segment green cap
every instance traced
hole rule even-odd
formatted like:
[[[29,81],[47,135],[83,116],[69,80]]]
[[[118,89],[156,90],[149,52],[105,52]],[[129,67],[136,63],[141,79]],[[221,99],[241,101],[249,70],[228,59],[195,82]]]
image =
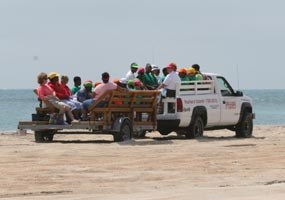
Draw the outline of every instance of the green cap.
[[[92,85],[92,81],[88,80],[86,81],[85,81],[83,85],[84,87],[88,87],[92,88],[93,84]]]
[[[137,63],[132,63],[131,66],[133,68],[138,68],[139,67]]]
[[[127,84],[129,85],[127,86],[134,86],[134,81],[132,80],[128,80]]]

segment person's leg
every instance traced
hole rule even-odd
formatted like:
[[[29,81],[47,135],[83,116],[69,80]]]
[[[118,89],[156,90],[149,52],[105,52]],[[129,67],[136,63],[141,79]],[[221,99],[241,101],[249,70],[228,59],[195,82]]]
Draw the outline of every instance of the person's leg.
[[[58,117],[57,121],[61,121],[63,124],[64,120],[64,113],[67,112],[68,117],[68,119],[69,117],[72,122],[74,119],[74,118],[71,112],[71,107],[65,103],[61,101],[57,100],[54,100],[54,99],[50,101],[54,107],[57,107],[55,108],[59,109]]]
[[[82,107],[82,117],[81,115],[82,120],[86,120],[87,119],[88,109],[88,107],[95,101],[92,99],[88,99],[84,101],[83,100]]]
[[[175,98],[176,96],[176,91],[175,90],[171,90],[167,89],[166,92],[166,96],[169,97]],[[175,111],[175,103],[168,103],[168,113],[174,113]]]
[[[72,102],[73,105],[75,109],[72,110],[72,112],[74,116],[75,119],[80,119],[82,108],[82,103],[77,101],[78,100],[72,99],[68,100],[71,102]]]
[[[95,106],[99,108],[106,107],[106,105],[109,103],[106,101],[102,101],[100,102]]]
[[[67,105],[57,100],[51,99],[53,100],[49,100],[49,101],[53,106],[59,110],[59,114],[64,114],[65,112],[65,111]]]
[[[102,108],[107,106],[108,104],[108,102],[106,101],[100,101],[96,106],[96,108]],[[103,119],[104,115],[103,117],[103,113],[97,113],[95,117],[97,119]]]
[[[67,115],[67,119],[68,117],[70,122],[71,122],[75,121],[72,111],[72,107],[67,104],[63,102],[59,102],[59,106],[60,104],[64,109],[64,111]]]
[[[68,109],[66,112],[68,117],[70,118],[70,122],[76,121],[74,118],[73,114],[71,110],[72,109]]]

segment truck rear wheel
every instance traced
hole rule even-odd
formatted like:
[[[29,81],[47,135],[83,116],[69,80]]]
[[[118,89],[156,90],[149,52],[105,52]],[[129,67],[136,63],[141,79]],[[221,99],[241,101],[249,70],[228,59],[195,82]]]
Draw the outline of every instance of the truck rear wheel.
[[[53,141],[54,134],[53,131],[47,130],[43,130],[45,131],[35,131],[34,133],[35,137],[35,141],[38,143],[48,143]]]
[[[186,134],[186,138],[188,138],[188,139],[201,137],[203,136],[204,126],[204,124],[202,118],[200,116],[196,116],[192,122],[190,124],[189,128],[187,130]]]
[[[243,115],[242,119],[241,120],[236,126],[236,137],[241,138],[248,138],[252,136],[253,125],[253,121],[251,113],[247,112],[246,111]]]
[[[131,139],[133,130],[132,129],[131,122],[128,120],[124,120],[121,125],[120,127],[120,131],[113,134],[113,137],[115,142],[119,142],[127,140],[130,140]]]

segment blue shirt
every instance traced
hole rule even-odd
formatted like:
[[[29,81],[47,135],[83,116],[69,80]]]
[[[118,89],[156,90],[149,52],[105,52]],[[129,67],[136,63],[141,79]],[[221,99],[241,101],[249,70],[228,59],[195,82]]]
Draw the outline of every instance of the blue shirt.
[[[88,92],[85,88],[85,87],[81,88],[76,94],[77,95],[77,99],[79,102],[83,102],[84,100],[91,99],[92,97],[92,96],[91,92]]]

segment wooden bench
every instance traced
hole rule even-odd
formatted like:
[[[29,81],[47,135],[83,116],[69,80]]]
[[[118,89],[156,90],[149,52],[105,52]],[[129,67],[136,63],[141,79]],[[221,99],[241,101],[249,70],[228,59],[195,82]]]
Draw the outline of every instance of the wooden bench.
[[[88,108],[91,117],[91,121],[103,120],[106,125],[111,125],[118,116],[124,116],[128,117],[131,121],[133,126],[140,125],[152,125],[155,130],[156,124],[157,101],[157,97],[161,92],[157,90],[140,90],[136,91],[120,90],[113,90],[111,91],[107,91]],[[104,107],[95,107],[103,100],[107,100],[108,104]],[[142,117],[143,114],[147,114],[147,118]]]

